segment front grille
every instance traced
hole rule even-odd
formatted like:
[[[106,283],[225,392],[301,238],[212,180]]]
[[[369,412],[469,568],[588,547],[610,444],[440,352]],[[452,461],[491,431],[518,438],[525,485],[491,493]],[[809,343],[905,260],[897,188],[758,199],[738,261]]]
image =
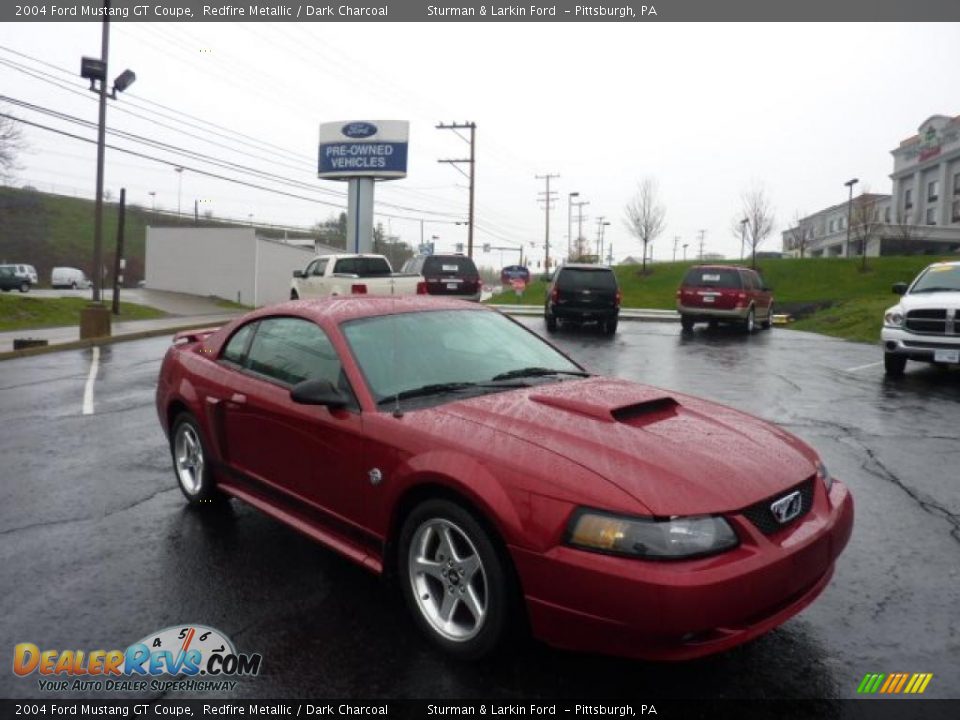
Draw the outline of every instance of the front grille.
[[[906,315],[905,328],[909,331],[921,334],[938,335],[946,335],[948,330],[948,316],[947,309],[920,309],[908,311]]]
[[[750,506],[740,513],[749,519],[762,533],[769,535],[795,523],[806,515],[812,507],[814,491],[814,476],[799,485]],[[799,514],[785,524],[781,524],[774,515],[770,508],[771,504],[797,490],[801,493],[801,508]]]

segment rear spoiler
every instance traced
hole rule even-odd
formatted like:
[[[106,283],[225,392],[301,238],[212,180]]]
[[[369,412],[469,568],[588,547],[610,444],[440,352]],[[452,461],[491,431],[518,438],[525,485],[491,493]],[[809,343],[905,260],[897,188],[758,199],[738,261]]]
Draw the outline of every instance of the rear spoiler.
[[[217,327],[209,327],[205,328],[186,330],[176,333],[173,340],[173,344],[187,344],[199,342],[205,339],[221,328]]]

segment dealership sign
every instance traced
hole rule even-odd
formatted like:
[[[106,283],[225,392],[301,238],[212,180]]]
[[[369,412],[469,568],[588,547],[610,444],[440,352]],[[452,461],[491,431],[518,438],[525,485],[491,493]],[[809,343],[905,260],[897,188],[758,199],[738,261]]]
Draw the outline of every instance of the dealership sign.
[[[328,179],[345,179],[366,177],[375,178],[401,178],[406,176],[409,127],[408,121],[358,121],[323,122],[320,126],[318,177]]]

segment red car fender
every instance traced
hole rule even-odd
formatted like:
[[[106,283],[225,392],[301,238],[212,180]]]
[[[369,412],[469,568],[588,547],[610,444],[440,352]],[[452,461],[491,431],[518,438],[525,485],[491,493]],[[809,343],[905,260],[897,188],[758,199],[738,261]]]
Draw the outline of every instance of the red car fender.
[[[411,457],[397,466],[392,482],[387,483],[387,492],[379,506],[384,514],[377,524],[387,529],[387,537],[396,537],[398,532],[399,511],[403,506],[403,498],[410,493],[428,486],[440,486],[466,499],[498,533],[503,543],[525,545],[521,523],[515,504],[505,490],[503,485],[487,467],[468,455],[448,450],[435,450]]]

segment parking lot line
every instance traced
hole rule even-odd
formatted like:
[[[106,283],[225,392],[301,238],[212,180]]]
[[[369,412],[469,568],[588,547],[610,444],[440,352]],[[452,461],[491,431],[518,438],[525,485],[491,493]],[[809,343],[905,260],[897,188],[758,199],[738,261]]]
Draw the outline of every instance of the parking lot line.
[[[845,369],[844,372],[854,372],[865,369],[881,365],[883,361],[878,361],[872,363]]]
[[[92,358],[84,392],[82,412],[83,415],[91,415],[94,411],[94,385],[98,371],[100,351],[100,349],[97,345],[92,348]]]

